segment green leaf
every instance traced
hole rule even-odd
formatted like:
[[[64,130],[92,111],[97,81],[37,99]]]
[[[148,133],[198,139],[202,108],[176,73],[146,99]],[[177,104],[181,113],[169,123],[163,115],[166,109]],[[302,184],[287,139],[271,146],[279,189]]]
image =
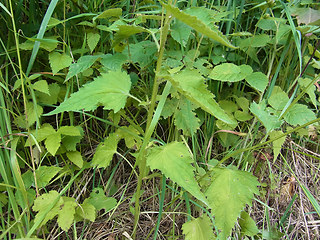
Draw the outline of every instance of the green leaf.
[[[34,90],[35,90],[39,91],[48,95],[50,95],[49,89],[47,81],[43,80],[40,80],[32,84]]]
[[[285,141],[286,137],[285,136],[280,138],[276,140],[275,140],[272,142],[273,146],[273,152],[274,158],[273,156],[274,161],[275,161],[280,153],[282,146]],[[283,134],[284,133],[280,130],[278,131],[274,131],[270,132],[270,140],[272,140]]]
[[[221,120],[229,124],[233,124],[236,122],[232,119],[231,119],[217,103],[214,99],[214,95],[207,89],[205,84],[204,79],[201,74],[194,70],[185,69],[176,74],[172,75],[169,79],[172,83],[175,88],[176,88],[186,97],[192,102],[199,106],[204,110]]]
[[[38,98],[40,103],[52,105],[57,103],[58,102],[58,98],[61,88],[58,83],[52,83],[54,84],[49,84],[48,87],[49,91],[49,95],[45,93],[40,92],[36,93],[37,98]]]
[[[270,114],[266,109],[265,105],[262,103],[256,104],[258,103],[253,102],[250,107],[250,111],[255,115],[266,128],[267,132],[271,132],[270,131],[280,127],[282,123],[278,118],[277,116],[273,115]]]
[[[46,138],[45,143],[45,145],[49,153],[50,153],[54,156],[59,148],[60,146],[61,139],[61,135],[59,133],[55,133],[55,134],[50,135]]]
[[[275,86],[273,89],[272,93],[268,100],[268,102],[274,109],[278,110],[282,110],[286,105],[289,100],[289,98],[287,94],[278,86]]]
[[[120,139],[120,136],[116,133],[112,133],[106,138],[104,142],[99,144],[93,157],[91,164],[94,167],[101,168],[107,168],[112,160],[113,156],[117,151],[117,145]]]
[[[98,77],[92,82],[85,85],[77,92],[73,93],[67,100],[62,103],[55,110],[45,115],[51,115],[66,111],[77,111],[81,110],[90,111],[95,110],[98,106],[103,105],[105,109],[111,109],[117,112],[125,106],[127,97],[131,86],[131,81],[129,76],[127,73],[119,71],[111,71],[113,72],[104,73]]]
[[[114,40],[113,45],[114,46],[119,43],[123,40],[128,38],[132,35],[139,33],[145,32],[149,32],[149,30],[145,28],[139,26],[131,25],[119,25],[118,28],[118,30],[114,36]]]
[[[261,92],[264,92],[268,84],[268,79],[266,75],[260,72],[255,72],[245,77],[245,79],[252,87]]]
[[[72,58],[66,54],[64,53],[61,54],[57,52],[53,52],[49,54],[49,61],[52,71],[53,74],[55,74],[59,72],[61,70],[65,68],[70,66],[72,62]]]
[[[308,78],[299,78],[298,81],[299,85],[302,87],[302,91],[303,90],[309,86],[309,87],[306,92],[308,95],[313,105],[317,108],[317,103],[315,91],[316,91],[316,87],[313,83],[312,85],[312,80]]]
[[[63,231],[67,231],[71,226],[74,220],[75,210],[75,209],[77,206],[77,204],[74,198],[67,197],[63,197],[63,203],[60,207],[58,214],[58,218],[57,221],[59,226]]]
[[[47,221],[52,220],[57,214],[58,216],[60,206],[63,204],[63,199],[60,197],[58,192],[54,190],[53,190],[48,193],[43,194],[35,199],[34,204],[32,208],[34,212],[35,211],[38,212],[35,217],[34,222],[38,222],[42,219],[43,215],[47,212],[48,208],[51,208],[52,204],[58,199],[58,201],[46,215],[43,220],[40,226],[45,225]]]
[[[63,126],[59,128],[57,132],[60,134],[64,135],[73,136],[81,136],[81,132],[79,127],[75,126]]]
[[[111,17],[120,17],[122,14],[122,9],[120,8],[111,8],[113,9],[108,9],[103,12],[97,16],[93,18],[93,22],[94,21],[97,19],[107,19]]]
[[[115,71],[121,69],[123,64],[127,61],[127,57],[125,54],[121,53],[117,53],[112,55],[110,54],[106,54],[102,57],[100,61],[103,66],[109,70],[111,70]]]
[[[171,33],[170,33],[173,39],[179,43],[184,47],[185,47],[187,43],[190,36],[191,30],[191,28],[187,26],[187,25],[180,21],[176,21],[176,23],[172,25],[171,29]]]
[[[84,201],[80,206],[80,207],[76,209],[76,214],[80,216],[80,217],[84,219],[88,219],[89,221],[94,222],[96,217],[96,210],[94,206],[93,205],[89,203],[89,199],[88,198],[84,200]]]
[[[175,125],[177,128],[183,130],[184,135],[193,135],[200,127],[200,119],[196,117],[196,113],[192,110],[195,109],[190,105],[192,105],[189,100],[183,98],[180,101],[179,107],[176,111],[174,116],[175,118],[175,122],[174,120]]]
[[[90,199],[89,197],[88,202],[94,206],[96,210],[98,210],[105,209],[105,213],[109,212],[112,209],[117,205],[117,201],[115,198],[109,197],[106,196],[102,188],[94,188],[90,194]]]
[[[166,145],[158,147],[154,147],[148,152],[147,161],[147,165],[150,166],[151,170],[158,169],[166,176],[189,192],[195,197],[202,201],[202,202],[206,203],[206,200],[203,194],[200,190],[200,187],[195,179],[194,170],[195,170],[191,163],[193,163],[193,159],[191,157],[187,147],[182,143],[176,142],[172,142]]]
[[[123,126],[116,131],[118,133],[121,135],[121,138],[124,138],[126,146],[129,148],[132,148],[139,149],[142,143],[141,137],[140,139],[139,136],[139,131],[136,129],[131,125],[129,126]],[[133,134],[130,134],[131,133]]]
[[[96,47],[100,39],[100,34],[98,33],[91,32],[87,33],[87,43],[92,54],[93,51]]]
[[[316,114],[305,105],[299,104],[294,104],[289,110],[284,117],[285,121],[290,124],[294,126],[298,125],[302,125],[306,123],[315,119],[316,119]]]
[[[249,65],[244,65],[238,66],[232,63],[224,63],[214,67],[209,76],[211,78],[215,80],[226,81],[231,82],[235,82],[243,80],[243,79],[252,74],[253,70],[252,69]]]
[[[60,171],[61,171],[61,168],[53,166],[41,166],[35,171],[37,183],[37,187],[40,189],[47,186],[54,176]],[[35,188],[35,179],[33,174],[32,171],[29,170],[21,176],[24,181],[26,189],[27,188],[34,186]]]
[[[153,60],[157,51],[157,49],[155,43],[150,41],[143,41],[133,44],[129,44],[130,53],[127,48],[122,52],[127,55],[130,60],[135,63],[139,63],[140,67],[143,68],[152,63]]]
[[[293,11],[292,15],[296,16],[299,26],[300,24],[313,25],[319,25],[320,23],[320,10],[315,10],[311,8],[297,8]]]
[[[76,151],[69,151],[71,152],[67,152],[66,154],[69,160],[73,163],[80,168],[84,167],[83,166],[83,159],[80,152]]]
[[[97,59],[101,57],[101,55],[96,55],[92,56],[90,55],[87,55],[80,57],[77,62],[78,63],[73,63],[70,67],[65,81],[69,80],[69,79],[78,74],[86,70],[92,66]]]
[[[250,236],[252,237],[258,234],[259,232],[259,230],[256,225],[254,221],[247,212],[244,211],[243,210],[239,219],[239,224],[241,228],[241,236]]]
[[[190,15],[184,12],[173,6],[166,4],[161,1],[160,2],[165,9],[176,18],[194,29],[198,32],[230,48],[236,48],[236,47],[232,45],[229,41],[219,30],[215,29],[213,30],[198,18],[195,16]]]
[[[18,116],[18,117],[14,119],[15,124],[22,128],[27,128],[33,125],[42,114],[43,112],[43,108],[40,106],[31,102],[27,102],[25,111],[25,115]]]
[[[203,217],[196,218],[190,221],[183,224],[182,227],[183,234],[185,235],[185,240],[207,240],[214,239],[212,224],[208,216],[206,215],[201,216]]]
[[[240,41],[239,47],[243,49],[244,48],[250,48],[263,47],[267,45],[270,41],[270,36],[266,34],[258,34],[260,35],[255,35],[246,39]]]
[[[210,208],[212,209],[212,212],[215,217],[215,224],[221,232],[222,235],[226,237],[230,235],[231,231],[235,224],[240,214],[247,205],[251,206],[251,201],[255,194],[259,194],[259,190],[258,187],[259,183],[255,177],[251,173],[243,171],[224,168],[213,168],[211,174],[211,183],[206,192],[206,195],[208,199]]]

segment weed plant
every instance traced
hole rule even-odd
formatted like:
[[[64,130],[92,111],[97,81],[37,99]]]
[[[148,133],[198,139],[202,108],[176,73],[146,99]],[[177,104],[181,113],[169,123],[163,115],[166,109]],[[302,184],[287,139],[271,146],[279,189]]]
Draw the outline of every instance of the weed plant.
[[[319,4],[309,0],[293,1],[149,1],[81,1],[76,0],[26,1],[6,0],[0,3],[1,15],[0,122],[1,126],[0,171],[0,239],[234,239],[292,239],[317,238],[318,228],[314,226],[319,220],[318,168],[319,118],[318,111],[320,55],[319,50]],[[297,209],[302,209],[302,215],[297,214]],[[305,224],[295,227],[300,220]]]

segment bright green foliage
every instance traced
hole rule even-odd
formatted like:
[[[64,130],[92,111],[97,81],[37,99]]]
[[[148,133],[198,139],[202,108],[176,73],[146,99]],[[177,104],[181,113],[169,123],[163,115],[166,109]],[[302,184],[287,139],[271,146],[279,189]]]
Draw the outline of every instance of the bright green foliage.
[[[212,224],[208,216],[204,215],[200,217],[192,220],[183,224],[182,226],[183,234],[185,235],[185,239],[188,240],[209,240],[214,239],[213,231],[212,228]]]
[[[94,110],[100,105],[104,106],[104,109],[111,109],[116,112],[125,106],[127,97],[128,96],[131,85],[130,77],[127,73],[119,71],[112,71],[114,72],[104,73],[98,77],[92,82],[85,85],[77,92],[73,93],[66,101],[62,103],[54,110],[47,115],[55,114],[66,111],[75,111],[82,110],[89,111]]]
[[[48,85],[49,93],[49,95],[45,93],[40,92],[36,93],[37,98],[38,98],[40,103],[46,104],[50,104],[52,105],[57,103],[58,101],[60,90],[64,87],[60,87],[58,83],[53,83]]]
[[[284,118],[286,122],[294,126],[298,125],[302,125],[306,123],[315,119],[316,119],[316,114],[305,105],[299,104],[294,104],[285,115]]]
[[[115,45],[122,41],[123,40],[128,38],[132,35],[139,33],[145,32],[149,32],[150,31],[142,27],[133,25],[120,25],[119,27],[118,25],[118,30],[114,36],[114,40],[113,44]]]
[[[299,78],[298,80],[299,84],[302,88],[302,90],[303,90],[308,87],[308,89],[306,91],[311,101],[315,108],[317,108],[317,103],[315,91],[316,91],[316,87],[313,83],[312,85],[312,80],[308,78]]]
[[[274,109],[278,110],[282,110],[286,105],[289,100],[289,98],[287,94],[278,86],[275,86],[273,89],[272,93],[268,100],[268,102]]]
[[[130,149],[135,148],[135,149],[139,149],[142,143],[142,142],[141,138],[138,137],[139,131],[132,126],[131,125],[129,126],[124,126],[120,128],[116,131],[125,141],[126,146]]]
[[[93,20],[100,19],[107,19],[111,17],[120,17],[122,14],[122,9],[120,8],[111,8],[113,9],[108,9],[103,12],[94,18],[93,19]]]
[[[106,54],[102,57],[100,61],[103,66],[109,70],[113,70],[114,71],[121,69],[122,65],[127,61],[127,57],[125,54],[121,53],[118,53],[114,54]]]
[[[151,170],[158,169],[166,176],[189,192],[194,196],[206,204],[206,200],[203,194],[200,190],[200,187],[195,179],[194,168],[191,164],[193,161],[187,147],[183,143],[177,142],[172,142],[166,145],[158,147],[153,147],[149,152],[147,158],[147,165],[150,166]]]
[[[172,38],[178,42],[184,47],[185,47],[187,43],[190,36],[191,30],[191,28],[182,22],[180,21],[176,21],[176,23],[172,25],[171,30],[171,34]]]
[[[261,34],[259,35],[255,35],[244,40],[241,40],[239,46],[241,48],[248,48],[263,47],[267,45],[270,41],[270,36],[265,34]]]
[[[231,48],[235,48],[228,40],[220,31],[216,29],[212,29],[196,17],[188,14],[184,12],[173,6],[161,2],[162,6],[171,14],[176,18],[194,29],[198,32],[226,46]]]
[[[27,102],[26,104],[25,115],[21,115],[16,118],[15,118],[14,122],[20,127],[25,129],[33,125],[43,112],[43,111],[42,107],[32,102]]]
[[[73,163],[80,168],[82,168],[83,164],[83,159],[80,152],[76,151],[69,151],[71,152],[67,152],[66,154],[69,160]]]
[[[52,219],[57,215],[58,215],[60,208],[63,204],[63,199],[60,197],[58,192],[54,190],[53,190],[48,193],[43,194],[37,198],[34,202],[34,206],[32,208],[34,211],[38,212],[35,217],[35,222],[41,221],[42,218],[45,214],[45,216],[41,224],[41,226],[46,224],[46,222]]]
[[[250,85],[251,86],[257,90],[261,92],[264,92],[268,84],[268,79],[266,75],[260,72],[255,72],[247,76],[246,77],[245,79]]]
[[[241,228],[241,236],[250,236],[252,237],[258,234],[259,232],[259,231],[255,223],[255,222],[250,216],[247,212],[243,211],[242,210],[239,220],[239,224]]]
[[[40,48],[44,49],[49,52],[50,52],[57,48],[58,43],[57,38],[59,37],[55,36],[51,36],[45,39],[41,39],[40,44]],[[32,50],[34,46],[36,39],[32,38],[27,39],[29,40],[24,41],[26,42],[20,44],[19,47],[24,50]]]
[[[117,205],[117,201],[115,198],[109,197],[106,196],[102,188],[94,188],[90,194],[90,199],[89,197],[88,202],[94,206],[96,210],[100,211],[98,210],[104,209],[106,213],[108,212],[112,209]]]
[[[60,171],[61,171],[61,168],[53,166],[40,166],[40,167],[36,169],[35,173],[37,182],[37,187],[40,189],[48,185],[49,183],[56,174]],[[27,172],[22,175],[23,180],[26,188],[33,186],[35,187],[35,180],[34,175],[32,171],[28,170]]]
[[[252,69],[249,65],[244,65],[238,66],[232,63],[223,63],[213,68],[212,72],[210,73],[209,77],[215,80],[223,81],[234,82],[240,81],[252,74],[253,70]]]
[[[194,134],[200,126],[200,119],[196,117],[196,115],[194,111],[193,111],[195,107],[193,105],[190,101],[184,98],[182,98],[179,103],[179,107],[176,110],[174,115],[175,119],[174,123],[177,128],[183,130],[183,133],[186,135]]]
[[[273,115],[267,110],[265,105],[263,102],[258,104],[254,102],[253,102],[250,107],[250,111],[259,119],[266,128],[267,132],[269,132],[272,130],[274,130],[280,127],[282,122],[279,120],[277,116]]]
[[[123,52],[124,54],[128,55],[128,59],[135,63],[139,63],[139,66],[142,68],[146,67],[151,62],[155,55],[157,51],[157,49],[155,43],[150,41],[144,41],[133,44],[129,44],[129,46],[130,52],[127,47]]]
[[[273,149],[274,161],[275,161],[280,153],[282,146],[285,141],[286,137],[284,137],[286,136],[282,137],[273,141],[272,143],[273,145]],[[274,139],[283,134],[284,133],[280,130],[278,131],[274,131],[270,132],[270,140]]]
[[[80,207],[76,209],[76,213],[75,218],[79,220],[86,219],[92,222],[94,222],[96,217],[96,210],[94,206],[90,203],[88,198],[84,200],[84,201],[80,206]]]
[[[49,89],[47,81],[43,80],[40,80],[32,84],[33,88],[33,89],[46,94],[49,95],[50,95]]]
[[[64,53],[61,54],[57,52],[53,52],[49,54],[49,61],[52,71],[53,74],[55,74],[59,72],[61,70],[65,68],[70,66],[72,62],[72,58],[66,54]]]
[[[106,138],[104,142],[99,144],[93,157],[91,164],[94,167],[102,168],[106,168],[110,163],[112,160],[114,154],[116,153],[117,149],[117,145],[120,139],[120,137],[118,133],[112,133]]]
[[[92,53],[93,51],[96,47],[100,39],[100,34],[98,33],[93,32],[89,32],[88,34],[87,32],[87,43],[89,48]]]
[[[97,59],[101,57],[101,55],[96,55],[92,56],[90,55],[86,55],[81,57],[80,57],[77,62],[78,63],[73,63],[70,67],[65,81],[69,80],[72,77],[86,70],[92,66]]]
[[[243,171],[230,169],[226,168],[213,168],[211,174],[211,183],[207,190],[205,194],[207,197],[209,202],[209,206],[212,210],[212,212],[215,217],[215,224],[221,232],[222,235],[226,237],[230,235],[231,231],[244,208],[247,205],[251,206],[251,202],[255,194],[259,194],[258,187],[259,183],[255,177],[251,173]]]
[[[75,199],[67,197],[62,197],[63,201],[63,205],[60,205],[60,208],[58,212],[58,217],[57,221],[62,230],[67,231],[71,226],[74,220],[75,210],[75,209],[77,206]]]
[[[229,124],[233,124],[234,122],[220,107],[214,99],[214,95],[207,89],[203,78],[201,74],[195,70],[186,69],[181,71],[178,73],[171,76],[170,80],[175,88],[176,88],[186,97],[192,102],[199,106],[204,110],[221,120]]]

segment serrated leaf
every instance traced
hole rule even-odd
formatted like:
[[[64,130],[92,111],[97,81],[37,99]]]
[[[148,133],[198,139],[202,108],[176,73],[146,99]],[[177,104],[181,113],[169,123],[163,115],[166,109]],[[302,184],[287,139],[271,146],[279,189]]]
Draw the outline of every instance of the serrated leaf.
[[[49,54],[49,60],[50,66],[52,70],[52,73],[55,74],[59,72],[61,70],[65,68],[70,66],[72,62],[72,58],[66,54],[64,53],[61,54],[57,52],[53,52]]]
[[[180,101],[179,107],[176,111],[174,117],[175,117],[175,121],[174,122],[176,127],[179,129],[183,130],[184,134],[187,135],[193,135],[200,127],[200,119],[196,117],[196,115],[191,106],[190,100],[184,99],[183,98],[182,102]]]
[[[162,115],[165,119],[173,115],[177,108],[178,104],[178,99],[174,98],[170,99],[167,99],[163,109],[161,113],[161,117]]]
[[[84,219],[88,219],[89,221],[94,222],[96,217],[96,211],[95,207],[91,204],[90,205],[89,200],[88,198],[84,200],[84,201],[80,206],[80,207],[76,209],[76,211],[77,215],[78,215]]]
[[[240,41],[239,47],[242,48],[250,48],[263,47],[267,45],[267,42],[268,44],[270,40],[270,36],[266,34],[258,34],[260,35],[255,35],[246,39]]]
[[[238,66],[232,63],[224,63],[217,66],[215,66],[209,75],[209,77],[215,80],[233,82],[241,81],[242,80],[248,76],[253,72],[252,68],[248,65],[244,65]]]
[[[57,103],[58,102],[58,98],[61,88],[58,83],[52,83],[54,84],[49,84],[48,87],[49,91],[49,95],[45,93],[39,92],[36,93],[37,98],[40,103],[52,105]]]
[[[111,17],[120,17],[122,14],[122,9],[120,8],[111,8],[113,9],[108,9],[103,12],[97,16],[93,18],[93,22],[94,21],[97,19],[107,19]]]
[[[260,103],[258,104],[254,102],[253,102],[250,107],[250,111],[255,115],[266,128],[267,132],[269,132],[280,127],[282,122],[279,120],[277,116],[273,115],[270,114],[266,109],[264,105]]]
[[[207,240],[214,239],[212,224],[208,216],[207,215],[203,215],[203,216],[192,220],[187,222],[182,225],[182,229],[183,233],[185,236],[185,240]]]
[[[131,125],[129,126],[123,126],[117,130],[117,134],[118,132],[121,136],[121,138],[124,138],[126,146],[129,148],[132,148],[139,149],[142,143],[141,137],[140,139],[139,136],[139,131],[136,129]],[[131,133],[133,134],[130,134]]]
[[[150,166],[151,170],[157,169],[161,171],[164,175],[172,180],[189,192],[195,197],[205,203],[207,202],[203,194],[200,190],[200,187],[195,179],[194,168],[191,164],[193,161],[187,148],[183,143],[177,142],[172,142],[160,147],[153,147],[149,152],[147,158],[147,165]]]
[[[173,39],[179,43],[184,47],[185,47],[187,43],[190,36],[191,30],[191,28],[182,22],[181,21],[177,21],[176,23],[172,25],[171,29],[171,33],[170,33]]]
[[[176,88],[186,97],[192,102],[199,106],[204,110],[221,120],[229,124],[235,124],[235,121],[229,117],[214,99],[214,95],[207,89],[205,84],[202,75],[195,70],[186,69],[179,72],[179,73],[172,75],[169,79],[172,83],[175,88]]]
[[[100,61],[103,66],[109,70],[113,70],[115,71],[121,69],[123,64],[127,61],[127,57],[125,54],[121,53],[117,53],[112,55],[111,54],[107,54],[102,57]]]
[[[308,122],[316,119],[316,114],[305,105],[299,104],[294,104],[285,115],[284,118],[286,122],[294,126],[298,125],[302,125]]]
[[[60,197],[58,192],[54,190],[53,190],[48,193],[43,194],[35,199],[33,207],[32,206],[33,211],[34,211],[38,212],[35,217],[34,222],[39,222],[42,218],[49,208],[51,208],[51,209],[46,215],[41,223],[40,227],[41,226],[46,224],[46,222],[54,218],[59,212],[59,208],[63,203],[63,199]],[[52,204],[54,204],[53,208]],[[56,204],[53,203],[57,202],[56,203]]]
[[[117,201],[115,198],[109,197],[106,196],[102,188],[94,188],[90,194],[90,199],[89,197],[88,202],[94,206],[96,210],[106,209],[105,210],[106,214],[107,213],[117,205]]]
[[[116,133],[112,133],[106,138],[104,142],[99,144],[93,157],[91,164],[94,167],[101,168],[105,168],[109,165],[112,160],[114,154],[116,153],[117,149],[117,145],[120,139],[120,136]]]
[[[260,72],[255,72],[245,77],[245,79],[252,87],[261,92],[264,92],[268,84],[268,79],[266,75]]]
[[[282,146],[285,141],[286,137],[285,136],[283,137],[273,141],[272,143],[273,147],[273,154],[274,156],[273,155],[274,161],[275,161],[280,153],[280,152],[282,148]],[[270,140],[274,139],[283,134],[284,133],[280,130],[278,131],[274,131],[270,132]]]
[[[100,39],[100,34],[98,33],[91,32],[87,33],[87,43],[92,54],[93,51],[96,47]]]
[[[71,152],[67,152],[66,154],[69,160],[73,163],[80,168],[82,168],[83,164],[83,159],[80,152],[76,151],[69,151]]]
[[[60,206],[58,214],[58,218],[57,221],[59,226],[62,230],[67,231],[71,226],[74,220],[75,210],[75,209],[77,206],[75,199],[67,197],[63,197],[63,204],[61,205]]]
[[[86,70],[92,66],[97,59],[101,57],[101,55],[96,55],[92,56],[90,55],[87,55],[80,57],[77,62],[72,64],[70,67],[65,81],[69,80],[72,77]]]
[[[143,68],[152,63],[154,57],[157,51],[157,49],[155,43],[150,41],[143,41],[133,44],[129,44],[130,53],[127,48],[122,52],[128,56],[128,57],[132,62],[139,63],[140,67]]]
[[[81,132],[79,128],[76,126],[63,126],[59,128],[57,132],[60,134],[64,135],[73,136],[81,136]]]
[[[45,139],[49,136],[53,134],[56,134],[56,132],[54,128],[48,123],[44,123],[46,124],[40,125],[42,126],[38,129],[39,130],[34,132],[36,137],[37,141],[40,141],[39,142],[44,140]]]
[[[149,32],[149,30],[140,26],[130,25],[119,25],[118,28],[118,30],[114,36],[114,40],[113,44],[114,46],[123,40],[128,38],[132,35],[139,33],[145,32]]]
[[[52,179],[61,169],[61,168],[53,166],[40,166],[35,172],[37,183],[37,187],[40,189],[47,186]],[[35,186],[35,181],[34,174],[29,170],[22,175],[22,179],[24,180],[25,186],[27,188],[32,187],[30,186]]]
[[[81,140],[83,135],[83,131],[81,127],[79,126],[77,126],[78,130],[79,128],[80,136],[64,136],[61,141],[63,146],[65,147],[67,151],[76,151],[76,145],[81,142],[79,141]]]
[[[83,86],[79,91],[72,94],[67,100],[62,103],[54,110],[46,115],[51,115],[66,111],[80,111],[78,110],[90,111],[94,110],[100,105],[104,106],[104,109],[111,109],[117,112],[125,106],[131,85],[131,81],[129,76],[127,73],[119,71],[111,71],[107,73],[104,73],[100,76],[94,79],[94,81]]]
[[[50,135],[46,138],[45,143],[45,145],[49,153],[50,153],[54,156],[58,149],[59,149],[61,140],[61,135],[59,133],[55,133],[55,134]]]
[[[39,91],[48,95],[50,95],[49,89],[47,81],[43,80],[40,80],[32,84],[34,90],[35,90]]]
[[[312,85],[312,80],[308,78],[299,78],[298,81],[299,85],[301,85],[303,90],[309,86],[309,87],[306,92],[308,95],[313,105],[317,108],[317,103],[315,91],[316,91],[316,87],[313,83]]]
[[[287,94],[278,86],[275,86],[273,89],[272,93],[268,100],[268,104],[270,104],[274,109],[278,110],[282,110],[286,105],[289,100],[289,98]]]
[[[255,177],[251,173],[243,171],[224,168],[213,168],[211,174],[211,183],[206,192],[206,195],[208,199],[210,208],[212,209],[212,212],[215,217],[215,224],[221,232],[222,236],[228,237],[230,233],[242,211],[247,205],[251,206],[251,202],[255,194],[259,194],[259,190],[258,187],[259,183]]]
[[[18,116],[18,117],[14,119],[15,124],[22,128],[27,128],[33,125],[42,114],[43,112],[43,108],[40,106],[36,104],[36,105],[32,102],[27,102],[26,104],[25,115]]]
[[[188,14],[184,12],[173,6],[166,4],[161,1],[160,2],[165,9],[176,18],[194,29],[198,32],[230,48],[236,48],[236,47],[232,45],[226,37],[218,30],[217,29],[213,30],[213,29],[209,27],[198,18],[194,16]]]
[[[247,212],[244,211],[243,210],[239,219],[239,224],[241,228],[241,236],[250,236],[252,237],[258,234],[259,232],[259,230],[256,225],[254,221]]]

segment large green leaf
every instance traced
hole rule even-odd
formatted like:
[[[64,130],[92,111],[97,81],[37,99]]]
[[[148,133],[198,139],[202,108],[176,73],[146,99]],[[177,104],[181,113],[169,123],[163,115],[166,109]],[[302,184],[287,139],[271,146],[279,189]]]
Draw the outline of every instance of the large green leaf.
[[[60,167],[50,166],[40,166],[37,170],[36,168],[35,174],[37,182],[37,186],[39,189],[44,187],[47,186],[52,179],[61,169]],[[23,174],[22,177],[26,188],[28,188],[33,185],[34,187],[35,185],[35,178],[33,172],[32,172],[29,170]]]
[[[54,110],[46,115],[51,115],[66,111],[74,111],[83,110],[88,111],[95,110],[98,106],[103,105],[105,109],[111,109],[116,112],[125,106],[127,97],[131,86],[131,82],[130,78],[128,74],[119,70],[107,73],[103,73],[101,76],[97,77],[94,81],[83,86],[79,91],[72,94],[69,99],[62,103]]]
[[[241,228],[241,236],[250,236],[252,237],[258,234],[259,232],[259,230],[256,225],[254,221],[247,212],[243,211],[242,212],[239,220],[239,224]]]
[[[242,211],[247,205],[251,206],[251,201],[255,194],[259,194],[258,187],[259,183],[255,177],[251,173],[243,171],[224,168],[213,168],[211,175],[211,183],[206,192],[206,195],[208,199],[210,208],[215,217],[215,225],[222,231],[221,234],[226,237],[230,235],[231,231],[235,224]]]
[[[191,101],[202,108],[204,110],[221,120],[229,124],[235,124],[235,121],[229,117],[214,99],[214,95],[207,89],[205,84],[204,79],[200,73],[195,70],[185,69],[176,74],[172,75],[169,79],[172,83],[174,87],[178,89],[181,93]]]
[[[147,164],[152,170],[159,169],[164,175],[172,180],[189,192],[194,196],[205,203],[207,202],[203,194],[200,190],[200,188],[195,178],[194,172],[194,168],[191,164],[193,161],[187,147],[183,143],[177,142],[172,142],[166,145],[158,147],[153,147],[149,152],[147,158]]]
[[[243,80],[243,79],[252,74],[253,70],[252,69],[249,65],[244,65],[238,66],[232,63],[224,63],[214,67],[209,76],[211,78],[215,80],[231,82],[235,82]]]
[[[72,77],[86,70],[92,66],[97,59],[101,57],[101,55],[96,55],[92,56],[90,55],[86,55],[81,57],[80,57],[77,62],[71,65],[65,81],[69,80]]]
[[[74,220],[75,210],[75,209],[77,206],[75,199],[68,197],[63,197],[63,205],[60,205],[58,213],[58,217],[57,221],[59,226],[62,230],[67,231],[71,226]]]
[[[268,104],[270,104],[274,109],[278,110],[282,110],[286,105],[289,100],[289,98],[287,94],[278,86],[275,86],[273,89],[272,93],[268,100]]]
[[[70,66],[72,62],[72,58],[66,54],[64,53],[61,54],[57,52],[53,52],[49,54],[49,61],[52,71],[53,74],[55,74],[59,72],[61,70],[65,68]]]
[[[91,52],[93,52],[93,51],[96,47],[100,39],[100,34],[98,33],[93,32],[89,32],[87,35],[87,43]]]
[[[145,32],[149,32],[149,30],[140,26],[130,25],[120,25],[119,27],[118,25],[118,30],[114,36],[114,40],[113,45],[115,45],[123,40],[128,38],[130,36],[139,33]]]
[[[316,114],[305,105],[301,104],[294,104],[289,110],[284,117],[285,121],[293,126],[306,124],[306,123],[315,119],[316,119]]]
[[[268,79],[266,75],[260,72],[255,72],[245,77],[245,79],[252,87],[261,92],[264,92],[268,84]]]
[[[182,227],[183,234],[185,234],[185,239],[188,240],[209,240],[214,239],[213,231],[211,226],[212,224],[208,216],[204,214],[204,216],[197,218],[183,224]]]
[[[205,23],[195,16],[193,16],[184,12],[173,6],[166,4],[161,1],[160,2],[166,10],[176,18],[194,29],[198,32],[230,48],[236,48],[236,47],[232,45],[229,41],[219,30],[210,28],[210,27],[205,24]]]
[[[117,201],[115,198],[109,197],[106,196],[103,189],[101,188],[94,188],[90,194],[90,199],[89,197],[88,202],[94,206],[96,210],[106,209],[105,210],[106,214],[107,213],[117,205]]]

